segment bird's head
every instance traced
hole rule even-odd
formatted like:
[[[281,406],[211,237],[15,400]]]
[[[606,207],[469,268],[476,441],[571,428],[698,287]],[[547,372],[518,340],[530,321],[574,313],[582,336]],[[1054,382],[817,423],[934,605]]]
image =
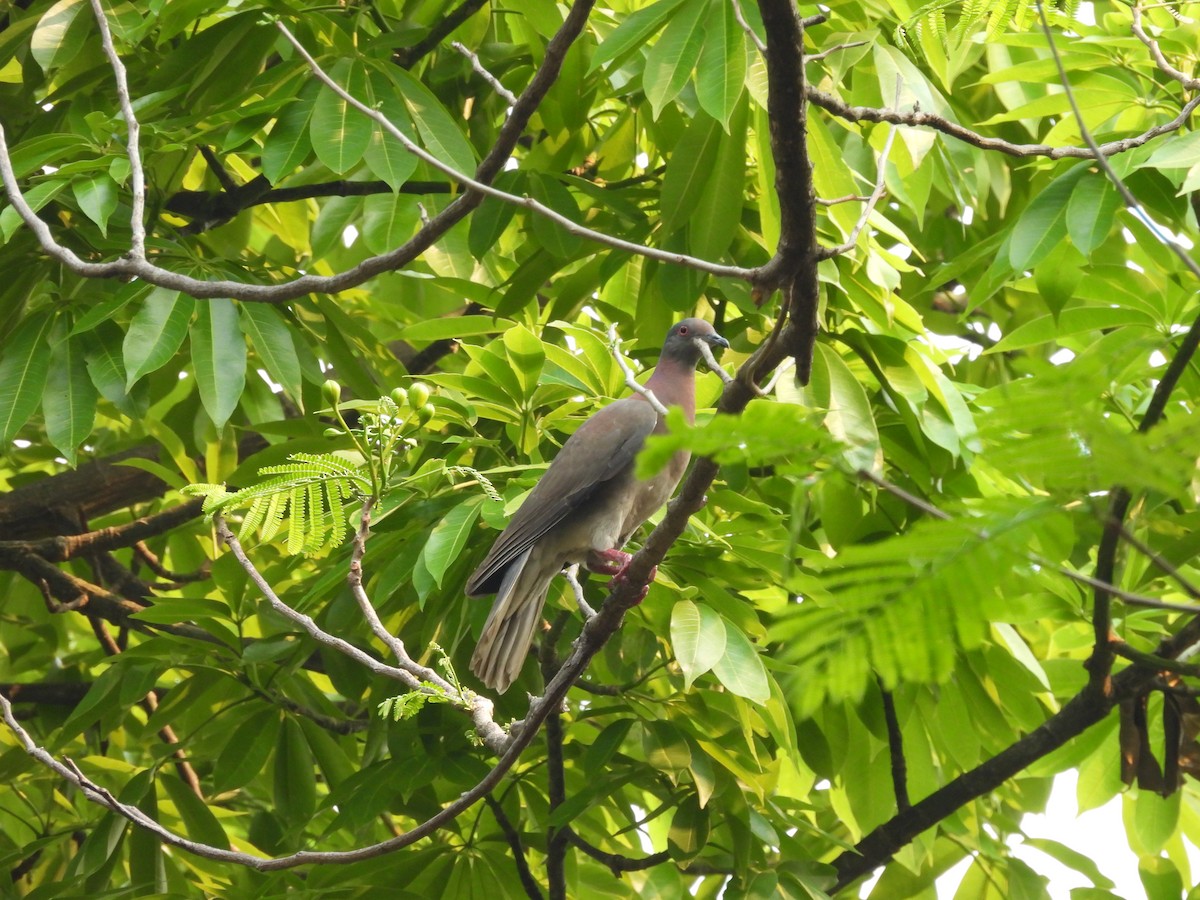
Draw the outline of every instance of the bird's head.
[[[718,334],[710,323],[702,319],[693,317],[685,319],[677,323],[669,330],[662,348],[662,357],[674,359],[692,366],[696,365],[701,358],[701,346],[706,345],[713,348],[729,348],[729,342]]]

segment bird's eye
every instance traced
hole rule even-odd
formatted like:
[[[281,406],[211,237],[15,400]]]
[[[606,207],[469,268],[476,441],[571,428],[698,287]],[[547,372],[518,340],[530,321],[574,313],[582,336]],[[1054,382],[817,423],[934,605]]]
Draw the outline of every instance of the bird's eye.
[[[685,335],[689,333],[689,328],[686,326],[680,326],[678,330],[678,334]]]

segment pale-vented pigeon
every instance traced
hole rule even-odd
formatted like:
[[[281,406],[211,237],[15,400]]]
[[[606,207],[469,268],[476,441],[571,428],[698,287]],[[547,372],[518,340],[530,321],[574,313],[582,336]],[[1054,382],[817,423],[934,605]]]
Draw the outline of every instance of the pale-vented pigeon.
[[[621,577],[631,557],[620,550],[636,529],[668,500],[688,464],[688,453],[677,452],[666,467],[647,481],[638,480],[634,475],[635,457],[649,434],[666,430],[663,420],[641,393],[613,402],[589,419],[569,438],[467,583],[467,596],[497,594],[471,661],[471,669],[488,686],[503,693],[519,674],[529,650],[551,580],[568,564],[583,563],[593,572]],[[695,404],[694,377],[702,343],[726,348],[730,345],[703,319],[687,318],[669,330],[656,368],[646,385],[665,407],[680,406],[688,422],[693,421]]]

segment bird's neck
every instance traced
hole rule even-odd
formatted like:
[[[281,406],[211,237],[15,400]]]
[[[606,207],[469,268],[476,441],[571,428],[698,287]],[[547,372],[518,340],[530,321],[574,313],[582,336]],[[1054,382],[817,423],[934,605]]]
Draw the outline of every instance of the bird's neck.
[[[694,422],[695,402],[695,366],[670,357],[661,359],[645,385],[665,407],[677,406],[681,407],[689,424]]]

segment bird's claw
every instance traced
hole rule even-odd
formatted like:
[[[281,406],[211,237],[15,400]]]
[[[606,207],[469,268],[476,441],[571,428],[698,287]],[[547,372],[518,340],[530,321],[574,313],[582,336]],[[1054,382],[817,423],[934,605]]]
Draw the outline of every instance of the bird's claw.
[[[627,568],[631,559],[632,555],[616,549],[594,550],[589,552],[585,565],[588,570],[596,574],[616,576],[624,572]]]

